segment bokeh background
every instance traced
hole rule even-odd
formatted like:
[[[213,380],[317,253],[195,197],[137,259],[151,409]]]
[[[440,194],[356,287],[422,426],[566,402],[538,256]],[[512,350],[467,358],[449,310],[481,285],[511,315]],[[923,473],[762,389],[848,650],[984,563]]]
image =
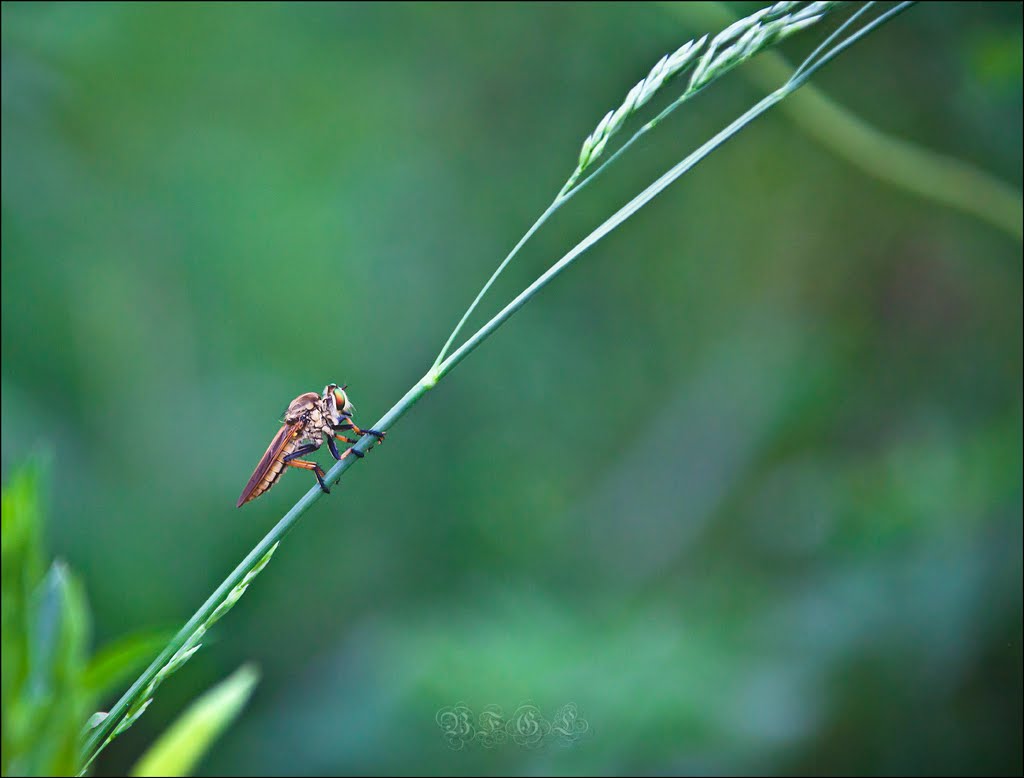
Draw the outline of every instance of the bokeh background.
[[[772,113],[731,141],[547,289],[396,425],[388,441],[311,510],[206,647],[162,689],[146,716],[103,755],[99,772],[123,772],[187,702],[248,659],[264,674],[249,708],[201,766],[205,774],[806,772],[1020,773],[1022,765],[1022,242],[978,220],[866,177]],[[4,474],[35,448],[52,448],[57,477],[47,542],[85,580],[98,645],[133,630],[178,626],[311,483],[299,472],[241,511],[233,504],[292,396],[347,381],[362,424],[374,421],[419,378],[486,276],[572,172],[581,140],[662,53],[711,28],[704,10],[633,4],[471,5],[25,5],[3,4],[2,454]],[[1019,190],[1021,183],[1021,5],[920,5],[848,53],[815,78],[834,98],[884,130],[971,163]],[[496,288],[489,313],[624,201],[761,96],[745,77],[733,73],[678,113],[546,227]],[[590,731],[575,747],[449,749],[434,718],[445,705],[516,707],[530,700],[546,715],[574,702]],[[820,30],[785,44],[792,60],[820,40]]]

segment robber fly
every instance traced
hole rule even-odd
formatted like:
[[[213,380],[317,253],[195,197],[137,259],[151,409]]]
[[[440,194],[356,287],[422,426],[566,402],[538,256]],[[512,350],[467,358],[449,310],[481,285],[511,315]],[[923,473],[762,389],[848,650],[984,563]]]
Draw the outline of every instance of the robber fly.
[[[290,403],[284,415],[283,425],[270,444],[238,499],[237,508],[262,495],[276,483],[287,465],[313,471],[323,492],[330,493],[324,479],[325,473],[317,462],[298,459],[302,456],[318,450],[326,440],[333,457],[339,461],[350,454],[361,457],[365,454],[350,447],[343,454],[339,453],[336,440],[352,444],[356,441],[338,433],[351,430],[358,435],[370,434],[382,441],[385,433],[370,429],[360,429],[351,419],[354,409],[345,392],[346,387],[328,383],[320,397],[314,392],[301,394]]]

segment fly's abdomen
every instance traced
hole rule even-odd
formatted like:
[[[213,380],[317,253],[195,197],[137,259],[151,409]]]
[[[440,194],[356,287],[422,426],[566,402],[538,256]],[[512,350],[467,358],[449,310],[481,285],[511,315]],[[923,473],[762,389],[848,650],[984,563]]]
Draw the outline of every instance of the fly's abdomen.
[[[297,448],[300,437],[300,430],[293,425],[285,425],[271,443],[242,493],[237,503],[239,507],[266,492],[277,482],[286,465],[285,458]]]
[[[249,499],[253,499],[261,495],[270,489],[280,478],[285,466],[284,458],[289,454],[293,452],[297,446],[297,438],[293,438],[280,450],[271,463],[266,473],[254,490]]]

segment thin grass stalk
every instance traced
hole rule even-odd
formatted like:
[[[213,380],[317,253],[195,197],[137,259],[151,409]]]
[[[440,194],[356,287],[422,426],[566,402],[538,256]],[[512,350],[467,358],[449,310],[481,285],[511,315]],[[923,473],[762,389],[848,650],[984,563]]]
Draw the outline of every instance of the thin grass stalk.
[[[660,177],[582,240],[442,362],[436,364],[386,413],[373,425],[373,429],[387,431],[425,395],[516,312],[587,250],[623,223],[676,180],[742,129],[804,84],[810,76],[839,53],[913,4],[907,1],[885,13],[836,45],[813,63],[755,105]],[[90,764],[115,733],[123,729],[125,716],[142,702],[138,698],[185,649],[188,657],[194,648],[186,649],[196,632],[222,612],[226,601],[268,557],[298,520],[324,494],[317,485],[308,490],[229,575],[114,706],[87,734],[84,749],[85,765]],[[336,463],[328,472],[325,479],[331,485],[337,484],[345,471],[362,458],[350,456]],[[361,454],[367,452],[378,440],[372,435],[363,435],[354,446]]]
[[[629,92],[620,107],[606,113],[593,132],[585,139],[579,155],[577,166],[550,204],[499,265],[464,313],[434,360],[433,369],[440,365],[468,320],[492,286],[525,244],[553,214],[620,157],[626,150],[667,116],[725,74],[770,46],[816,23],[841,5],[837,2],[779,2],[734,22],[708,42],[708,35],[689,41],[670,54],[663,56]],[[656,117],[647,123],[598,167],[590,169],[601,157],[609,143],[624,127],[626,122],[674,77],[693,68],[693,72],[682,94]]]

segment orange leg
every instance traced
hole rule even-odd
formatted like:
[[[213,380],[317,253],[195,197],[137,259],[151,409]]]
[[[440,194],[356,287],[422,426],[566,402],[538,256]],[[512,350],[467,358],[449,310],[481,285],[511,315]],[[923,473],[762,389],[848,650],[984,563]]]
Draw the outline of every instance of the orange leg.
[[[347,437],[333,433],[331,437],[327,439],[328,446],[333,457],[337,460],[341,460],[350,453],[353,453],[361,458],[364,455],[350,447],[346,450],[344,454],[340,454],[335,443],[335,439],[354,445],[357,441]]]
[[[325,473],[321,467],[315,462],[297,459],[292,459],[285,462],[289,466],[313,471],[322,490],[326,493],[330,493],[329,489],[326,485],[324,478]]]
[[[384,440],[386,433],[371,429],[360,429],[350,418],[338,428],[345,430],[352,429],[357,435],[362,436],[367,434],[375,436],[381,443]]]
[[[334,442],[334,440],[329,438],[328,443],[330,449],[333,456],[339,461],[345,458],[347,455],[352,454],[359,458],[363,458],[366,454],[351,446],[342,454],[339,455],[337,447]],[[358,442],[347,437],[335,434],[333,437],[346,442],[350,444],[354,444]]]

